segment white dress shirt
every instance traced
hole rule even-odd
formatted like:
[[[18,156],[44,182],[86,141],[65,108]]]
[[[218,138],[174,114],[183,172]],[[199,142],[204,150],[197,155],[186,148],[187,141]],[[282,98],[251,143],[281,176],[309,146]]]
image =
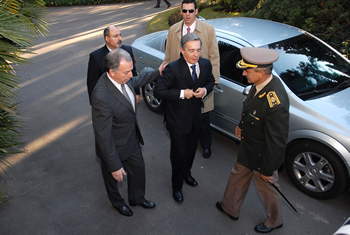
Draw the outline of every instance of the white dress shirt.
[[[195,64],[194,65],[196,65],[196,69],[197,79],[199,79],[200,71],[199,64],[198,62]],[[188,66],[190,73],[191,75],[193,71],[194,70],[190,67],[193,66],[193,64],[188,63],[186,62]],[[185,99],[184,92],[184,90],[181,90],[180,93],[180,99]],[[203,97],[202,98],[206,96],[207,92],[208,91],[206,91]]]
[[[125,89],[128,95],[129,96],[132,103],[132,105],[135,112],[135,100],[134,95],[130,88],[126,83],[125,85]],[[121,84],[120,84],[111,78],[107,72],[107,76],[110,80],[121,93],[123,94],[121,86]]]
[[[188,26],[186,26],[183,22],[182,35],[183,37],[186,33],[187,35],[187,30]],[[190,27],[189,25],[190,31],[190,33],[193,33],[195,29],[196,25],[196,20]]]

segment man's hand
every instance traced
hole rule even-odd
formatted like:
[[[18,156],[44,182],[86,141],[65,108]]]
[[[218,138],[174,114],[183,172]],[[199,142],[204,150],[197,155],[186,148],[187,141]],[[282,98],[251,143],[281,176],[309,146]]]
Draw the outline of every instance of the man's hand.
[[[194,94],[192,89],[185,89],[184,92],[184,96],[187,100],[188,99],[192,98]]]
[[[199,88],[194,92],[194,96],[197,98],[201,98],[205,95],[206,91],[206,88]]]
[[[136,103],[138,103],[140,99],[140,95],[136,95],[135,99],[136,97]]]
[[[158,71],[159,69],[160,75],[162,75],[162,72],[167,65],[164,60],[161,65],[160,64]]]
[[[272,184],[273,184],[273,180],[272,182],[273,178],[272,176],[266,176],[262,174],[261,173],[261,178],[266,182]]]
[[[238,139],[241,139],[241,129],[237,126],[235,130],[235,134]]]
[[[126,175],[126,173],[123,168],[119,169],[118,171],[112,172],[111,173],[114,179],[118,181],[118,182],[122,182],[123,180],[123,175]]]

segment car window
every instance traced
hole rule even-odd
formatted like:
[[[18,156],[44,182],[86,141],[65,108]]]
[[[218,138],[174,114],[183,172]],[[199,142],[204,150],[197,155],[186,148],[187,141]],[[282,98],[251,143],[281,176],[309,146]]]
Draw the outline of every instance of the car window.
[[[349,84],[350,74],[350,64],[347,60],[330,48],[312,36],[307,34],[302,34],[298,36],[264,46],[262,47],[273,49],[279,53],[280,57],[274,64],[274,68],[277,73],[291,90],[299,97],[304,100],[315,98],[347,88]]]
[[[161,34],[157,36],[153,38],[152,38],[146,42],[145,41],[145,45],[146,45],[152,48],[162,52],[165,52],[165,42],[167,38],[167,34]]]
[[[232,81],[237,83],[242,84],[245,86],[248,85],[247,81],[243,75],[242,74],[242,70],[237,68],[236,65],[237,62],[242,59],[240,52],[240,48],[237,47],[229,43],[219,39],[218,43],[220,58],[220,72],[221,76]]]

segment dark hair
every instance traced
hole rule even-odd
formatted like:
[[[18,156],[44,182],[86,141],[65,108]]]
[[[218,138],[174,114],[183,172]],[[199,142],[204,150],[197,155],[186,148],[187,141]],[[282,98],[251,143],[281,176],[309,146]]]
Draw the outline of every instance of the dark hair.
[[[193,3],[195,7],[196,10],[197,8],[197,4],[196,0],[183,0],[181,4],[181,9],[183,6],[183,4],[188,4]]]
[[[104,29],[103,33],[104,35],[104,39],[107,35],[108,37],[110,32],[110,27],[112,26],[108,26],[108,27]],[[118,28],[119,27],[115,26],[111,25],[114,27]]]
[[[116,74],[119,67],[121,59],[124,58],[127,62],[131,62],[132,60],[132,59],[129,53],[123,49],[119,48],[109,52],[104,58],[104,63],[105,71],[107,71],[108,72],[111,68]]]
[[[190,41],[200,41],[200,45],[202,48],[202,41],[198,35],[194,33],[188,33],[186,34],[181,38],[180,45],[182,49],[185,49],[186,43]]]

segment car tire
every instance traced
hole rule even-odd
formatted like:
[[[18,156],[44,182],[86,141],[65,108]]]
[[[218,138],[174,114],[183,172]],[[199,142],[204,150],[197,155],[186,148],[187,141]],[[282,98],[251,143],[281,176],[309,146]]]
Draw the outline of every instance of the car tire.
[[[339,196],[349,187],[349,177],[348,172],[343,162],[336,153],[327,147],[319,143],[311,141],[298,141],[288,148],[285,165],[286,170],[289,177],[296,187],[309,196],[319,199],[331,199]]]
[[[143,87],[142,88],[142,92],[143,98],[147,106],[150,110],[154,112],[159,113],[164,111],[164,102],[160,99],[155,98],[153,94],[153,92],[156,82],[152,82],[152,83],[147,84]]]

